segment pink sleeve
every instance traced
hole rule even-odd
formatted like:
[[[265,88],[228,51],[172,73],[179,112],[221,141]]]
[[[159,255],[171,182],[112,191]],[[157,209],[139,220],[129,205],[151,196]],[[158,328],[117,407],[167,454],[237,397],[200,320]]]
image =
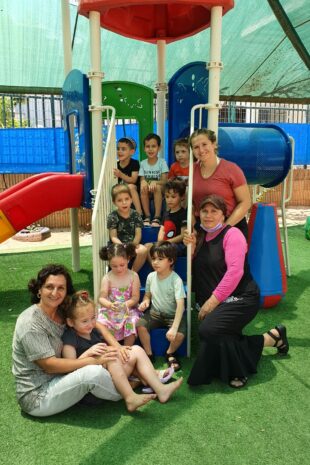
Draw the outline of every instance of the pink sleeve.
[[[244,263],[247,250],[247,244],[244,236],[238,228],[232,227],[226,234],[223,241],[223,247],[225,255],[225,260],[227,267],[227,271],[213,293],[217,299],[221,302],[227,299],[231,295],[238,285],[244,273]]]

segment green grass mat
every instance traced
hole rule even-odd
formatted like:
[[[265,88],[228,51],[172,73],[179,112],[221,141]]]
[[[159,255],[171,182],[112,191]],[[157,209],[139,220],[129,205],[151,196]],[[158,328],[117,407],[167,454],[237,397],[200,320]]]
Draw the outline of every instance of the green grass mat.
[[[288,294],[276,308],[261,311],[257,317],[246,329],[247,334],[260,333],[281,322],[287,325],[291,348],[289,357],[279,358],[272,349],[265,349],[259,368],[258,375],[252,376],[244,390],[234,390],[219,382],[215,382],[209,386],[192,389],[185,383],[169,403],[162,405],[154,401],[132,415],[126,412],[123,402],[111,403],[106,402],[98,407],[76,406],[62,413],[46,419],[35,419],[21,413],[15,399],[13,378],[11,374],[11,345],[16,316],[29,305],[29,296],[26,287],[28,280],[36,274],[40,267],[50,262],[62,262],[70,268],[71,259],[70,250],[65,249],[52,251],[2,255],[0,271],[1,370],[0,383],[1,420],[0,425],[0,463],[7,465],[115,465],[183,465],[301,465],[310,463],[309,442],[309,360],[310,242],[305,240],[302,226],[289,228],[289,240],[292,275],[288,280]],[[81,249],[82,272],[72,274],[76,288],[92,289],[91,247]],[[191,360],[182,359],[182,375],[187,378],[191,365]],[[197,316],[193,313],[193,347],[195,352],[197,345],[195,334]],[[159,359],[155,366],[164,366],[164,359]]]

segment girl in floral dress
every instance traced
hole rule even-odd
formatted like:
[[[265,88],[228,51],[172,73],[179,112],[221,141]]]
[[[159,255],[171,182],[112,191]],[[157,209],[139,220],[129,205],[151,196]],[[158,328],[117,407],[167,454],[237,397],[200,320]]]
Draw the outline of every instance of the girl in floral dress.
[[[136,337],[136,323],[140,317],[140,313],[137,308],[140,296],[140,282],[138,274],[128,268],[128,263],[136,254],[134,244],[117,244],[113,243],[100,249],[99,255],[102,260],[108,260],[111,270],[103,277],[100,290],[99,301],[100,306],[98,314],[98,321],[107,327],[113,335],[119,341],[124,340],[124,344],[130,346],[134,344]]]

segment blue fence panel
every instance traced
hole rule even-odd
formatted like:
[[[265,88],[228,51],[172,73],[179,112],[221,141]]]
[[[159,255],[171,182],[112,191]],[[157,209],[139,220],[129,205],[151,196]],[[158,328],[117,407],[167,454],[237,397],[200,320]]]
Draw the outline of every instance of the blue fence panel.
[[[0,129],[0,173],[8,173],[21,174],[46,172],[50,171],[57,172],[69,172],[69,161],[66,157],[64,143],[64,133],[63,128],[18,128],[14,129]],[[276,125],[280,127],[289,135],[295,138],[295,156],[294,165],[310,165],[310,124],[277,123]],[[116,128],[116,134],[117,140],[122,137],[129,136],[135,139],[139,148],[138,123],[119,125]],[[166,144],[166,149],[165,158],[168,159],[168,144]],[[140,155],[137,149],[134,158],[139,159]],[[77,169],[79,164],[79,156],[77,150]],[[166,136],[168,131],[166,121]],[[156,132],[156,125],[154,125],[154,132]]]
[[[305,124],[283,123],[273,123],[282,128],[287,134],[295,139],[295,152],[294,165],[310,165],[310,124]]]
[[[67,172],[69,169],[69,164],[65,157],[64,142],[64,132],[62,128],[18,128],[14,129],[0,129],[0,173],[13,173],[17,174],[38,173],[51,171],[56,172]]]

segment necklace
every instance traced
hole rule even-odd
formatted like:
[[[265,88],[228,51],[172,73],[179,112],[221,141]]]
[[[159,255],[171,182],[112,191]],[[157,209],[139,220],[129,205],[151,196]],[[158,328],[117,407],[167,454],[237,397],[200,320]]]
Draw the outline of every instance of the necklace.
[[[201,176],[205,179],[210,177],[215,171],[220,162],[220,158],[216,156],[216,158],[214,166],[210,169],[208,170],[200,161],[200,168]]]

